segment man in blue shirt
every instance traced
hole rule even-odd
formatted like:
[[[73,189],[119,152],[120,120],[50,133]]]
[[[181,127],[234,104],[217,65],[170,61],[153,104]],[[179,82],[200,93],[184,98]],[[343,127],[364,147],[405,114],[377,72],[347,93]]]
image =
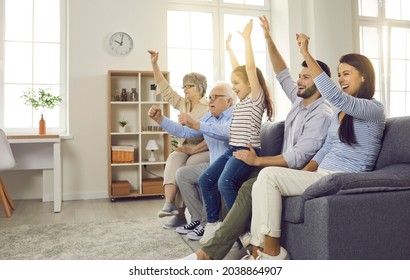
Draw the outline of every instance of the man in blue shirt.
[[[186,222],[184,208],[178,209],[179,214],[163,225],[164,228],[170,229],[177,228],[177,231],[184,234],[192,231],[197,227],[201,232],[201,221],[203,217],[203,205],[201,195],[197,183],[199,176],[207,169],[210,164],[226,152],[229,146],[229,129],[232,115],[236,102],[236,95],[229,83],[223,82],[217,82],[214,86],[209,95],[209,111],[204,116],[197,120],[193,119],[188,113],[181,113],[179,116],[179,123],[174,122],[162,115],[160,108],[154,105],[149,110],[148,115],[160,125],[165,130],[176,137],[189,138],[203,135],[206,144],[210,152],[210,163],[204,163],[186,166],[178,169],[176,179],[178,188],[187,207],[191,215],[191,223],[185,226]],[[192,150],[188,149],[184,150],[187,154],[192,153]],[[197,147],[201,149],[207,147]]]

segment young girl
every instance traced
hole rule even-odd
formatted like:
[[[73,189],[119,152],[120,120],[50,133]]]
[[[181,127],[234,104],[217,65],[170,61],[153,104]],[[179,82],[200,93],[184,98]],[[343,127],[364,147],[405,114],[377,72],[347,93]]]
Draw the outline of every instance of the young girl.
[[[252,167],[232,156],[234,152],[243,149],[249,149],[249,145],[253,147],[258,154],[260,150],[260,131],[263,114],[266,108],[268,119],[270,120],[273,114],[272,104],[267,86],[264,78],[261,72],[255,65],[252,46],[250,37],[253,23],[252,19],[245,27],[241,34],[245,42],[245,51],[246,65],[236,67],[231,74],[231,81],[235,92],[240,100],[234,111],[230,129],[230,149],[210,166],[199,179],[199,184],[206,207],[207,221],[204,234],[199,243],[204,243],[211,238],[219,226],[220,208],[220,204],[218,198],[220,193],[228,210],[231,208],[235,200],[239,188],[247,177]]]

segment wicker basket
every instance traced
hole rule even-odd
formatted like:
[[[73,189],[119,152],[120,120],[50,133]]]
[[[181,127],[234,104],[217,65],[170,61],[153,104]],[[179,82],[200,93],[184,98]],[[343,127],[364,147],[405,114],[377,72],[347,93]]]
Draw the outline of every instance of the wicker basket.
[[[111,151],[111,159],[112,163],[130,163],[134,162],[134,147],[132,146],[112,146]]]

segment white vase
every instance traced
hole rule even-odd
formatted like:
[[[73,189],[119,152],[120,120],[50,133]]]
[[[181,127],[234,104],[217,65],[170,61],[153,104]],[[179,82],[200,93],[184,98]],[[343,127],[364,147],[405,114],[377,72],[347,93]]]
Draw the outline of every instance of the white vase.
[[[123,127],[124,126],[119,126],[119,131],[120,133],[124,133],[125,131],[125,126]]]

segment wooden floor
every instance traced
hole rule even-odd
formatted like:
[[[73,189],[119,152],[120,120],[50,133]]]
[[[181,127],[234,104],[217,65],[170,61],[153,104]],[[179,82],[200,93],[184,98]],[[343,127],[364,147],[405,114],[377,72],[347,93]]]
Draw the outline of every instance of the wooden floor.
[[[53,213],[53,202],[41,202],[41,200],[20,200],[14,201],[16,208],[12,213],[11,217],[7,218],[2,207],[0,205],[0,228],[11,227],[20,225],[33,224],[73,223],[80,223],[94,221],[98,222],[116,219],[127,219],[151,216],[156,217],[158,212],[163,207],[164,199],[157,197],[139,197],[141,198],[117,199],[114,203],[107,199],[84,200],[72,201],[64,201],[62,204],[62,209],[60,213]]]

